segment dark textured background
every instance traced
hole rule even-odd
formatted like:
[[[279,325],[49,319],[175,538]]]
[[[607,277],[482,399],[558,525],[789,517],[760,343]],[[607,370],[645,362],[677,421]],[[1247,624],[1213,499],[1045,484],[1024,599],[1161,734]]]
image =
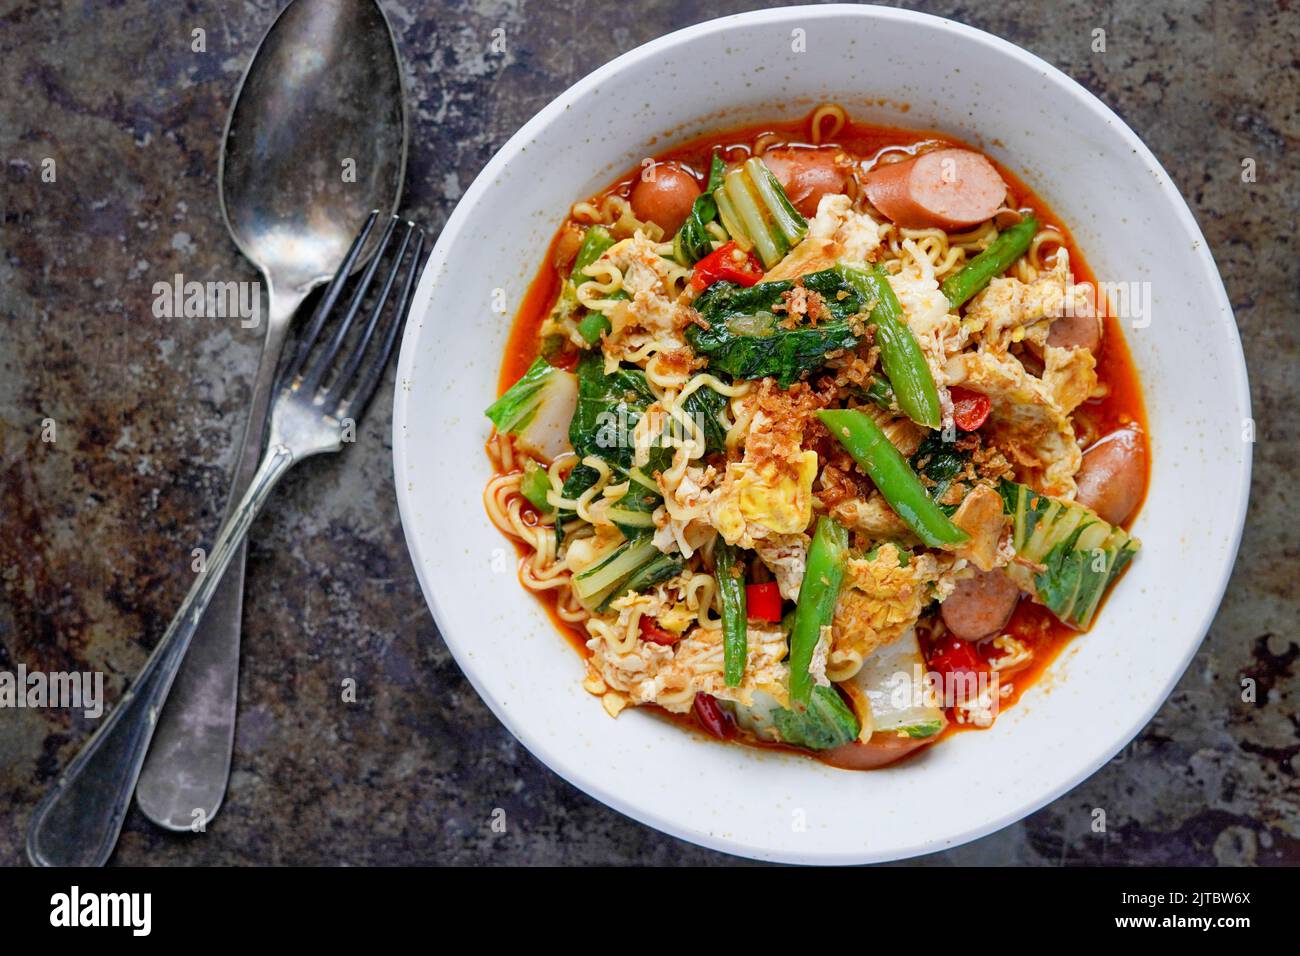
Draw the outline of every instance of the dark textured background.
[[[216,205],[217,156],[224,117],[239,74],[280,3],[0,0],[0,153],[4,227],[0,294],[0,669],[104,669],[114,701],[162,631],[190,581],[189,550],[211,537],[221,511],[256,356],[256,339],[233,320],[154,319],[150,286],[179,272],[198,280],[257,278],[226,237]],[[1236,573],[1209,637],[1160,715],[1122,755],[1077,789],[1018,825],[922,863],[1300,863],[1296,538],[1297,262],[1300,16],[1286,2],[1060,3],[999,0],[913,4],[1001,35],[1044,57],[1091,89],[1139,132],[1182,188],[1213,249],[1242,329],[1258,426],[1252,505]],[[354,449],[295,470],[253,532],[246,603],[241,719],[227,807],[205,835],[165,836],[133,813],[114,859],[119,863],[720,863],[731,859],[671,839],[623,818],[571,788],[528,755],[480,703],[441,644],[410,567],[392,493],[387,402],[377,402]],[[404,2],[386,2],[409,73],[413,128],[406,208],[437,228],[490,155],[539,108],[573,81],[631,47],[692,22],[759,4],[576,2]],[[0,864],[22,862],[22,835],[34,803],[91,727],[65,711],[0,710]],[[361,700],[339,703],[340,680],[356,677]],[[1240,702],[1242,678],[1258,681],[1258,703]],[[42,158],[57,160],[57,183],[40,183]],[[208,53],[190,52],[193,28],[207,30]],[[43,418],[58,421],[57,443],[40,442]],[[1091,29],[1107,30],[1107,53],[1091,52]],[[1093,807],[1107,811],[1107,833],[1090,832]],[[1244,157],[1257,160],[1258,182],[1240,182]],[[488,53],[494,28],[505,29],[506,53]],[[489,827],[496,807],[507,811],[505,834]]]

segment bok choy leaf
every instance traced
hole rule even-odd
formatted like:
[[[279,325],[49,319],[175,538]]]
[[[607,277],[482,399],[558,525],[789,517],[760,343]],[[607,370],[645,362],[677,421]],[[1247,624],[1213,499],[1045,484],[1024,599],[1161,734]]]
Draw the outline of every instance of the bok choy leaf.
[[[1120,528],[1111,525],[1082,504],[1040,494],[1021,484],[1004,480],[999,487],[1005,510],[1013,519],[1013,543],[1018,556],[1043,567],[1033,577],[1038,599],[1063,622],[1081,630],[1088,629],[1103,596],[1140,548],[1140,542]]]

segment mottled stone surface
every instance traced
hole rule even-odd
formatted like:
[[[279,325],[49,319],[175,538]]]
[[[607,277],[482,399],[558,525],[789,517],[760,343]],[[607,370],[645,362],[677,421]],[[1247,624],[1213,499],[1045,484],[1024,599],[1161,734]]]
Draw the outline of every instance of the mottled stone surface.
[[[155,319],[150,287],[180,271],[189,279],[254,280],[227,237],[216,207],[217,153],[232,88],[278,3],[13,1],[0,5],[0,149],[3,219],[0,295],[0,669],[105,670],[113,700],[141,664],[189,583],[190,550],[210,539],[221,511],[257,350],[255,336],[230,320]],[[1240,562],[1210,636],[1167,704],[1130,748],[1080,787],[1018,825],[923,863],[1300,863],[1297,593],[1297,442],[1297,258],[1300,17],[1284,3],[1009,2],[916,4],[1011,39],[1070,73],[1120,113],[1150,145],[1187,196],[1221,266],[1244,338],[1258,425],[1253,499]],[[246,602],[241,714],[230,793],[222,815],[205,835],[167,836],[132,814],[115,858],[118,863],[726,863],[730,858],[681,843],[623,818],[570,787],[526,754],[479,701],[444,648],[419,593],[400,532],[391,480],[388,406],[377,402],[354,449],[295,470],[253,532]],[[386,2],[408,67],[413,125],[407,208],[436,228],[498,145],[549,99],[597,65],[649,39],[707,17],[698,3]],[[24,830],[33,805],[92,725],[63,711],[1,710],[0,723],[0,863],[20,863]],[[339,703],[339,681],[351,675],[361,686],[357,704]],[[1258,703],[1240,702],[1242,678],[1258,681]],[[1106,809],[1107,834],[1091,832],[1092,809]],[[1255,159],[1258,182],[1240,181],[1245,157]],[[1095,27],[1106,29],[1107,53],[1090,49]],[[191,52],[194,29],[206,30],[207,53]],[[717,0],[709,15],[757,5]],[[503,835],[489,827],[498,806],[510,822]],[[56,182],[41,182],[43,159],[56,161]],[[506,37],[505,53],[488,53],[496,28]],[[42,420],[53,419],[58,440],[42,442]]]

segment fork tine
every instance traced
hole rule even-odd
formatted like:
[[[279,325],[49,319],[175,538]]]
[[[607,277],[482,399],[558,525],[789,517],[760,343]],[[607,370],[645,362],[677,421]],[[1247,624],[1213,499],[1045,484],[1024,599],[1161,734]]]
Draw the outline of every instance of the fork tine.
[[[344,392],[350,384],[379,323],[394,283],[400,271],[400,265],[409,245],[415,226],[413,222],[408,221],[386,277],[363,330],[340,371],[336,375],[328,393],[322,404],[325,409],[332,409],[340,405]]]
[[[388,328],[379,352],[363,371],[361,379],[352,397],[338,407],[336,417],[343,417],[344,412],[358,422],[365,412],[392,354],[397,338],[409,311],[414,294],[416,280],[420,271],[425,235],[424,228],[419,228],[416,232],[414,247],[410,256],[401,295],[394,310],[394,318]],[[400,259],[394,262],[394,273],[400,266]]]
[[[298,387],[306,395],[313,396],[321,385],[325,374],[330,368],[363,304],[372,281],[384,256],[398,220],[398,216],[391,216],[372,258],[356,285],[349,303],[347,311],[321,354],[314,359],[309,366],[302,371],[302,379]]]
[[[282,382],[291,383],[301,370],[325,320],[334,307],[357,260],[380,214],[379,209],[371,212],[321,299],[304,334],[298,343],[292,358],[283,375]]]

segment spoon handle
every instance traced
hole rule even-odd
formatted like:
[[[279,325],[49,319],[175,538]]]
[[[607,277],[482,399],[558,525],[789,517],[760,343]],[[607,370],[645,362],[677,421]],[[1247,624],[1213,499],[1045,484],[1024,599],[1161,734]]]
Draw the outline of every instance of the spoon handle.
[[[117,841],[156,722],[174,678],[207,607],[235,552],[242,546],[248,530],[276,483],[294,462],[293,454],[283,445],[275,445],[265,456],[249,489],[220,530],[205,568],[200,572],[168,628],[130,688],[70,764],[36,810],[28,831],[27,850],[32,863],[42,866],[98,866],[106,863]]]
[[[158,825],[177,832],[205,827],[217,813],[223,801],[230,770],[237,707],[245,549],[242,543],[233,555],[230,566],[203,617],[163,709],[136,788],[136,802],[145,816]],[[268,292],[267,327],[251,397],[249,415],[232,485],[228,514],[233,511],[257,467],[267,425],[269,403],[287,329],[305,294],[297,290],[282,291],[271,285]]]

